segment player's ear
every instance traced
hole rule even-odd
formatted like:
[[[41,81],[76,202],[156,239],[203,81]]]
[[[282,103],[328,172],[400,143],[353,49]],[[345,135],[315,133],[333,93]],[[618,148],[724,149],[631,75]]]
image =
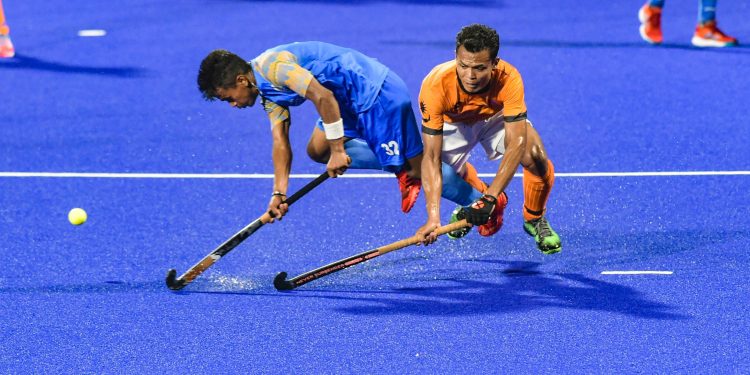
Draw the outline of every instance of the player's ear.
[[[244,75],[242,74],[238,74],[236,77],[236,81],[235,81],[238,86],[249,86],[249,82],[248,78]]]
[[[498,57],[496,57],[493,62],[493,68],[497,66],[499,64],[500,58]]]

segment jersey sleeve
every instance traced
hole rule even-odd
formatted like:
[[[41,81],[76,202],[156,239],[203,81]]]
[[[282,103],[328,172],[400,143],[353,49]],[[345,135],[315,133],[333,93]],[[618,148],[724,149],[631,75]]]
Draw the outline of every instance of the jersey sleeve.
[[[289,109],[285,107],[277,104],[269,100],[262,99],[262,104],[264,109],[267,113],[271,124],[271,128],[272,128],[279,124],[283,124],[285,122],[290,121],[290,114]]]
[[[305,96],[310,83],[314,77],[311,72],[299,65],[296,56],[287,51],[281,51],[277,52],[269,52],[264,54],[258,58],[258,64],[260,67],[260,72],[270,83],[274,85],[288,88],[303,97]]]
[[[500,98],[503,104],[503,118],[505,122],[512,122],[524,120],[527,118],[527,110],[524,98],[524,85],[520,73],[513,68],[509,73],[500,92]]]
[[[443,133],[443,126],[444,124],[443,115],[445,111],[445,98],[442,86],[440,82],[436,82],[430,75],[423,82],[419,95],[419,108],[421,113],[422,123],[422,132],[431,135],[438,135]]]

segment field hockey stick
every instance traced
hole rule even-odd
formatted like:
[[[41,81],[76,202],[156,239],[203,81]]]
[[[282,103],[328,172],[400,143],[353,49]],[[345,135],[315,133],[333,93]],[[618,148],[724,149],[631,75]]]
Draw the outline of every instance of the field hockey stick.
[[[172,290],[179,290],[191,282],[202,273],[222,257],[228,253],[265,224],[269,222],[273,217],[270,211],[265,213],[257,219],[235,234],[219,246],[178,278],[176,276],[177,273],[175,269],[170,269],[167,274],[166,279],[167,286]],[[327,172],[325,172],[299,190],[283,202],[290,205],[295,202],[329,177]]]
[[[334,262],[311,271],[301,274],[291,279],[287,280],[287,272],[280,272],[274,279],[274,286],[278,291],[290,290],[330,274],[355,265],[372,259],[389,252],[397,250],[420,242],[417,236],[414,236],[374,249]],[[442,235],[469,226],[465,219],[437,228],[435,231],[438,235]]]

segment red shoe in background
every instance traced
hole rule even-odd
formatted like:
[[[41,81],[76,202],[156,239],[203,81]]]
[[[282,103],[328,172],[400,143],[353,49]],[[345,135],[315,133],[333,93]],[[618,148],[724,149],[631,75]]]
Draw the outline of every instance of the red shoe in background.
[[[416,202],[418,196],[421,189],[422,183],[421,179],[409,177],[406,171],[402,171],[396,174],[399,183],[399,187],[402,201],[401,206],[402,212],[407,213],[411,210]]]
[[[642,7],[641,7],[638,14],[641,25],[639,29],[641,37],[650,44],[661,44],[663,40],[663,36],[661,28],[661,17],[662,9],[658,7],[653,7],[646,4]]]
[[[724,34],[717,26],[716,21],[710,21],[696,27],[695,33],[691,41],[694,46],[701,47],[721,47],[734,46],[738,45],[737,39]]]

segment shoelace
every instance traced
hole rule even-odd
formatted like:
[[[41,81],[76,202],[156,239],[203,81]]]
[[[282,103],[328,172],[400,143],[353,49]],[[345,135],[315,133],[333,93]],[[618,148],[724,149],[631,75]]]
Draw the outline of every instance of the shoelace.
[[[535,227],[537,231],[538,237],[543,238],[548,237],[552,235],[552,232],[550,227],[548,223],[545,218],[541,217],[535,224]]]

